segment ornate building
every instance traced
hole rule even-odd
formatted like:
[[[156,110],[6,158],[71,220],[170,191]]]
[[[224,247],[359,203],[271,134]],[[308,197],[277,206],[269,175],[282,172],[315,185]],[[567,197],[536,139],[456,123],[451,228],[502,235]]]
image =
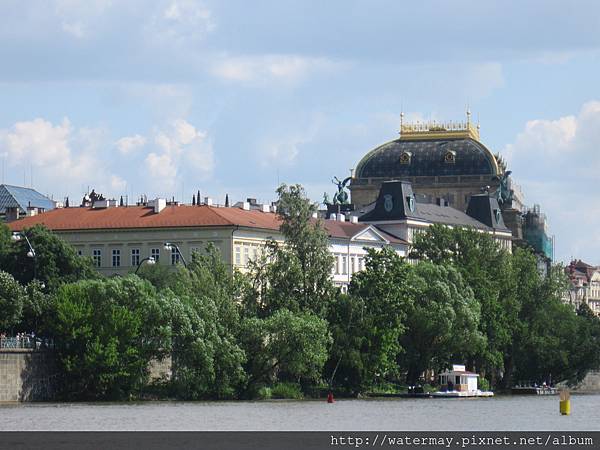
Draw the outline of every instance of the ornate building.
[[[580,260],[574,260],[564,269],[569,279],[569,283],[568,290],[565,294],[564,301],[569,304],[571,304],[574,308],[578,308],[582,303],[586,303],[595,314],[600,315],[600,267],[595,267]]]
[[[485,192],[496,199],[503,218],[502,223],[512,232],[512,238],[517,244],[528,245],[539,255],[540,269],[544,273],[553,257],[553,240],[549,237],[545,214],[541,213],[539,204],[530,209],[525,206],[522,191],[514,182],[501,156],[493,152],[480,141],[480,127],[471,122],[471,114],[468,110],[465,122],[447,122],[405,123],[401,113],[400,137],[377,147],[367,153],[358,163],[350,180],[351,204],[345,209],[354,209],[358,217],[372,209],[383,183],[396,180],[410,182],[417,202],[421,204],[444,204],[463,212],[468,212],[470,201]]]
[[[465,212],[471,195],[481,194],[483,190],[495,190],[499,188],[504,171],[493,153],[480,141],[479,127],[471,123],[469,111],[466,122],[457,122],[442,123],[435,122],[407,124],[401,118],[400,137],[375,148],[366,154],[357,165],[350,186],[352,201],[356,208],[360,209],[376,200],[382,182],[394,180],[410,181],[415,194],[425,196],[431,201],[441,197],[451,206]]]

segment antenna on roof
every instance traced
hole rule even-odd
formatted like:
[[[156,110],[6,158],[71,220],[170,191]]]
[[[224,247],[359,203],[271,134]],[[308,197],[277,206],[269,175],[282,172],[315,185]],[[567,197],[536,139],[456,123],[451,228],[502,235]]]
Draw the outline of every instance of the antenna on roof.
[[[229,199],[228,194],[226,194],[225,201],[225,207],[229,207]]]

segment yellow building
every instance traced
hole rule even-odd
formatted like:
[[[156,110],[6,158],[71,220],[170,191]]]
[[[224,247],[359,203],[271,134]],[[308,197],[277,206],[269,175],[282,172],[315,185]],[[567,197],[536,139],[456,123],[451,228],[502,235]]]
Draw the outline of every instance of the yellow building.
[[[156,199],[145,205],[131,206],[117,206],[115,201],[99,200],[90,205],[68,208],[60,208],[18,220],[8,224],[13,232],[19,232],[38,224],[42,224],[74,246],[80,255],[90,257],[100,272],[106,275],[124,275],[133,271],[145,260],[151,259],[159,264],[171,266],[190,260],[194,251],[202,252],[208,244],[213,244],[220,252],[225,263],[233,268],[243,271],[248,267],[248,263],[258,257],[270,239],[282,242],[284,238],[280,231],[281,220],[268,205],[259,205],[254,209],[245,201],[238,207],[227,207],[207,205],[168,205],[164,199]],[[329,237],[330,250],[336,260],[332,270],[332,282],[341,287],[347,286],[353,273],[364,269],[365,249],[391,246],[402,256],[406,255],[407,242],[371,225],[348,220],[341,216],[333,220],[325,220],[321,222]]]

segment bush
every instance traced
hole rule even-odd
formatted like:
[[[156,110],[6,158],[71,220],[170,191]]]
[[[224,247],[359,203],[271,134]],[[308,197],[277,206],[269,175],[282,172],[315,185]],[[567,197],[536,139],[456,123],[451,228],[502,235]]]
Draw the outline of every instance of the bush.
[[[295,383],[283,382],[274,385],[271,389],[271,398],[284,399],[303,399],[303,394],[299,385]]]
[[[485,378],[481,377],[478,381],[478,389],[482,391],[489,391],[490,389],[490,382]]]
[[[260,400],[267,400],[272,398],[272,391],[270,387],[268,387],[264,386],[259,389],[257,393],[256,398]]]

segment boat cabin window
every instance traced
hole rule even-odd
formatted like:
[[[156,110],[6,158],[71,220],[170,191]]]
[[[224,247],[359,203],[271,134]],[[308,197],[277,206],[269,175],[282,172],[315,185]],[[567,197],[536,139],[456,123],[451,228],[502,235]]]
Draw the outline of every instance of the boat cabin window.
[[[460,376],[458,375],[456,376],[455,377],[455,384],[457,385],[461,384],[460,381]]]

